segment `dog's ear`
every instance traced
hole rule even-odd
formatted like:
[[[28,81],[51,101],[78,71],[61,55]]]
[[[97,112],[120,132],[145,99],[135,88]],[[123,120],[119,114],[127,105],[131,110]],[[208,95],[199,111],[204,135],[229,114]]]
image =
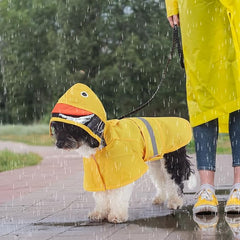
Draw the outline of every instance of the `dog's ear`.
[[[90,139],[87,141],[87,142],[91,148],[94,148],[99,147],[99,142],[97,140],[93,138],[89,135],[88,135]]]
[[[92,132],[93,132],[99,136],[101,137],[104,130],[105,123],[102,121],[101,120],[98,116],[94,115],[91,120],[87,123],[85,125],[89,128],[90,128]]]
[[[94,138],[86,131],[80,127],[72,125],[69,125],[67,128],[68,133],[71,133],[71,137],[72,135],[77,141],[81,141],[84,140],[84,142],[92,148],[95,148],[99,146],[99,142]]]
[[[58,132],[63,129],[63,123],[57,122],[53,122],[55,121],[51,122],[50,127],[50,131],[51,135],[54,135]]]

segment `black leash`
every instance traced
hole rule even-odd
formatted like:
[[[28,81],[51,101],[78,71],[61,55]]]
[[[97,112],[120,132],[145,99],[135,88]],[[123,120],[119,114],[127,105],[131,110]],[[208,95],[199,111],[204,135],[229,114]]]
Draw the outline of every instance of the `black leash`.
[[[183,69],[185,68],[184,65],[184,59],[183,52],[182,48],[181,41],[178,34],[178,26],[176,25],[174,25],[173,32],[173,45],[172,47],[171,58],[173,58],[173,55],[175,47],[177,47],[179,57],[180,61],[180,64]]]
[[[164,79],[166,78],[166,72],[167,74],[169,64],[172,59],[174,54],[175,48],[177,48],[179,57],[180,59],[180,64],[183,69],[184,67],[184,61],[182,48],[181,43],[178,32],[178,26],[176,25],[174,25],[172,39],[172,46],[170,54],[170,56],[168,59],[164,69],[162,73],[162,76],[158,85],[155,91],[149,100],[143,104],[138,107],[134,109],[128,113],[118,118],[119,120],[124,118],[128,117],[134,113],[135,113],[142,109],[146,106],[153,100],[160,88]]]

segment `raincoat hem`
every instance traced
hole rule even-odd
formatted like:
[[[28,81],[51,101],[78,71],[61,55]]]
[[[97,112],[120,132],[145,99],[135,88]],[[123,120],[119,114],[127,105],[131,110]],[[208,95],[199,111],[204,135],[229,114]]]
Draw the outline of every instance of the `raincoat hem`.
[[[240,109],[240,98],[238,98],[238,99],[231,102],[229,102],[215,109],[211,109],[208,111],[203,112],[199,114],[191,115],[190,120],[191,126],[194,127],[195,127],[210,121],[216,119],[220,118],[227,115],[227,120],[229,114]],[[223,133],[228,133],[228,121],[224,122],[226,123],[221,123],[220,121],[219,128],[220,132]]]
[[[182,147],[186,146],[191,141],[192,137],[191,135],[189,138],[190,139],[188,139],[184,142],[179,145],[175,146],[174,147],[170,149],[166,152],[160,155],[154,156],[151,158],[151,157],[148,159],[144,161],[148,162],[154,161],[158,160],[163,159],[163,156],[168,153],[173,152],[181,148]]]
[[[134,178],[129,181],[125,181],[125,182],[114,186],[110,185],[112,186],[106,186],[105,184],[105,188],[93,188],[84,186],[84,190],[91,192],[95,192],[104,191],[116,189],[122,187],[123,187],[130,184],[134,182],[143,176],[148,170],[148,166],[146,164],[146,168],[145,170],[141,172],[139,176]]]

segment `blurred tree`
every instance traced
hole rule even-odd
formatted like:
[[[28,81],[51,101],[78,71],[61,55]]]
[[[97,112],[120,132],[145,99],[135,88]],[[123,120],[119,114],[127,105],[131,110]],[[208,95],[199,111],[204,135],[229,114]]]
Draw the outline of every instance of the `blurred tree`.
[[[45,77],[41,72],[41,65],[42,61],[49,51],[49,46],[47,37],[49,29],[54,28],[55,16],[55,6],[54,2],[34,0],[33,1],[21,0],[23,1],[14,0],[12,1],[0,1],[0,28],[1,44],[0,42],[2,71],[3,76],[2,81],[2,86],[5,91],[5,100],[4,105],[5,111],[1,111],[0,118],[9,122],[18,123],[16,122],[28,123],[41,118],[44,112],[46,112],[49,99],[48,95],[47,81]]]
[[[6,94],[4,89],[3,82],[2,70],[1,63],[0,64],[0,124],[4,122],[8,122],[7,120],[8,114],[6,112],[5,104],[6,100],[5,97],[6,99]]]
[[[91,87],[101,99],[110,118],[119,116],[129,111],[134,107],[148,100],[158,85],[170,51],[171,41],[171,31],[166,19],[164,0],[122,0],[118,1],[112,0],[54,0],[50,1],[44,0],[34,0],[30,1],[24,0],[1,0],[0,5],[0,51],[2,79],[0,76],[0,122],[18,122],[29,123],[50,115],[50,111],[61,94],[73,84],[79,82],[85,83]],[[187,117],[184,76],[178,62],[175,58],[171,63],[165,80],[162,85],[159,93],[150,105],[137,115],[159,116],[174,115]]]
[[[166,19],[164,1],[158,1],[150,0],[146,1],[130,0],[120,1],[110,1],[105,15],[106,43],[104,55],[112,62],[105,62],[104,67],[100,69],[99,73],[95,78],[94,89],[100,90],[102,99],[108,111],[110,118],[119,116],[129,111],[134,107],[146,102],[152,95],[161,79],[163,70],[165,68],[167,59],[170,52],[171,40],[172,39],[170,27]],[[184,72],[175,58],[171,63],[169,67],[170,68],[158,94],[151,104],[135,115],[162,116],[167,116],[171,115],[187,117],[187,111],[185,95]]]
[[[91,85],[91,81],[86,79],[93,79],[98,73],[99,66],[103,64],[99,56],[101,55],[102,49],[101,36],[104,25],[104,19],[102,15],[103,9],[105,9],[108,2],[107,0],[96,0],[92,1],[86,0],[71,0],[73,1],[59,0],[57,6],[56,20],[57,30],[56,35],[53,34],[52,38],[56,48],[51,53],[49,59],[46,59],[45,63],[43,66],[44,72],[47,73],[51,81],[53,92],[53,98],[57,99],[59,97],[59,93],[63,93],[67,89],[73,84],[80,81],[86,82],[86,83]],[[48,64],[50,60],[52,64]],[[86,75],[82,75],[84,71]]]

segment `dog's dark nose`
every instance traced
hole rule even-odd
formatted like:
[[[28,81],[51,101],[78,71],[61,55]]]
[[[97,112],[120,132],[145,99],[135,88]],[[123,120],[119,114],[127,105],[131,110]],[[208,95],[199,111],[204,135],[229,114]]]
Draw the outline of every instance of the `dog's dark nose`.
[[[63,148],[65,143],[65,141],[63,140],[58,140],[56,144],[57,147],[59,148]]]

